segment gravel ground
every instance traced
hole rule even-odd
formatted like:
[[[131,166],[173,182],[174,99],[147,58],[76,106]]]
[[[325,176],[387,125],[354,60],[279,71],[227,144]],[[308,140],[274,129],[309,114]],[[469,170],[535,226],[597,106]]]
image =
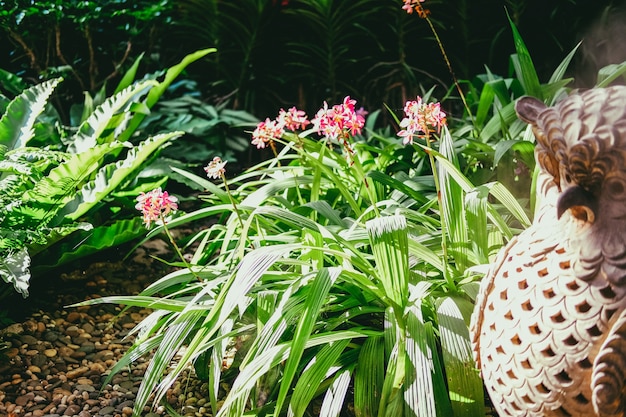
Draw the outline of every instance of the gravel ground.
[[[133,258],[123,262],[95,262],[85,268],[67,272],[51,278],[44,284],[32,283],[33,294],[25,300],[12,300],[8,305],[18,318],[14,324],[0,330],[0,341],[8,342],[9,346],[0,365],[0,416],[21,417],[93,416],[102,417],[131,416],[135,397],[148,363],[139,361],[130,369],[115,375],[110,383],[102,385],[112,367],[132,343],[126,335],[149,311],[134,308],[120,315],[121,307],[109,304],[66,309],[64,306],[91,298],[116,294],[125,295],[137,293],[166,272],[157,262],[150,259],[149,254],[161,255],[164,246],[157,241],[138,249]],[[204,406],[206,401],[203,397],[206,387],[192,377],[181,379],[168,393],[166,400],[179,414],[187,416],[206,416],[210,414]],[[150,417],[165,414],[164,405],[149,405],[141,415]]]

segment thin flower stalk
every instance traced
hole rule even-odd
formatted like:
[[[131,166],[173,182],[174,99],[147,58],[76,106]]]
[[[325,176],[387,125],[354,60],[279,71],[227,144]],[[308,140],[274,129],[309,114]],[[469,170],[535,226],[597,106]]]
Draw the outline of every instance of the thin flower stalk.
[[[439,210],[442,236],[441,242],[443,261],[443,266],[447,265],[448,254],[447,247],[447,234],[448,229],[445,216],[443,214],[443,207],[441,191],[441,186],[435,159],[432,152],[432,136],[439,133],[447,124],[446,114],[440,109],[440,103],[424,103],[421,97],[417,96],[416,100],[407,101],[404,108],[405,116],[400,123],[400,126],[405,128],[397,133],[402,138],[404,144],[413,144],[413,137],[422,137],[425,141],[425,150],[428,156],[432,171],[434,180]],[[443,273],[450,288],[454,288],[455,284],[449,275],[447,269]]]
[[[159,187],[147,193],[141,193],[137,198],[137,205],[134,207],[142,213],[144,224],[149,230],[153,222],[160,223],[177,255],[185,266],[199,282],[201,279],[194,271],[182,253],[179,247],[175,241],[167,225],[169,219],[168,215],[175,212],[178,208],[177,202],[177,198],[164,191]]]
[[[343,147],[346,157],[350,163],[356,170],[363,182],[368,194],[374,210],[378,217],[379,211],[376,202],[375,194],[366,177],[362,166],[356,156],[355,151],[350,140],[352,136],[360,134],[365,124],[365,117],[367,113],[363,108],[356,109],[356,100],[350,98],[350,96],[346,96],[342,103],[329,107],[327,101],[312,120],[313,129],[321,136],[323,136],[330,142],[339,142]]]
[[[419,17],[425,20],[434,36],[443,58],[449,72],[469,117],[473,119],[472,113],[467,102],[463,91],[453,69],[442,42],[435,27],[434,26],[430,18],[430,10],[423,7],[421,3],[425,3],[425,0],[404,0],[403,10],[406,10],[408,14],[412,14],[415,10]]]
[[[268,146],[272,149],[274,155],[277,159],[278,156],[275,144],[275,141],[282,137],[286,130],[296,132],[296,130],[303,129],[310,123],[304,111],[298,109],[294,106],[287,110],[281,109],[276,119],[272,120],[268,118],[258,124],[252,134],[252,143],[258,149],[262,149]]]
[[[241,227],[243,228],[244,224],[237,206],[236,202],[231,193],[228,184],[225,173],[225,166],[228,161],[222,161],[220,157],[216,156],[208,164],[204,169],[209,179],[220,179],[223,181],[226,192],[232,205]]]

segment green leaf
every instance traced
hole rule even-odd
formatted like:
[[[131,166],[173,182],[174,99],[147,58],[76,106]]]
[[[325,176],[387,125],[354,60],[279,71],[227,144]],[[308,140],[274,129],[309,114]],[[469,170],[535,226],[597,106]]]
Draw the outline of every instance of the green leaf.
[[[337,375],[329,389],[327,390],[321,406],[319,417],[338,417],[344,407],[344,400],[349,387],[350,387],[351,375],[351,367],[342,371]]]
[[[71,155],[65,162],[51,170],[48,175],[36,183],[33,189],[25,192],[20,199],[25,203],[16,210],[29,217],[43,220],[52,218],[77,192],[87,178],[97,169],[106,155],[124,147],[123,143],[116,142],[109,144],[98,145],[82,153]]]
[[[355,414],[358,416],[375,416],[379,409],[381,397],[381,393],[384,382],[385,370],[385,347],[383,337],[369,337],[363,344],[358,359],[358,365],[354,374],[354,400]]]
[[[476,369],[473,358],[467,321],[473,309],[473,304],[467,300],[457,297],[445,297],[438,301],[437,318],[442,350],[451,402],[453,415],[481,417],[485,415],[483,387],[482,381]]]
[[[58,213],[57,217],[65,216],[65,220],[72,221],[78,219],[90,210],[104,198],[117,189],[120,184],[127,179],[140,168],[145,161],[152,156],[167,142],[181,136],[183,132],[172,132],[154,136],[147,139],[129,150],[125,159],[113,163],[100,168],[93,179],[84,185],[76,195],[73,200],[69,201],[62,210]]]
[[[404,399],[411,415],[423,417],[441,417],[453,415],[444,376],[437,349],[433,327],[431,322],[424,322],[419,304],[408,307],[406,325],[406,370],[407,374],[404,384]]]
[[[51,268],[59,266],[71,261],[96,253],[105,249],[117,246],[141,237],[146,233],[142,218],[138,216],[133,218],[119,220],[96,227],[89,231],[67,237],[65,240],[51,247],[48,247],[44,255],[37,256],[37,265],[35,270]]]
[[[291,388],[291,384],[300,365],[300,361],[306,345],[322,308],[326,302],[327,296],[331,287],[341,272],[341,268],[324,268],[318,271],[311,284],[310,293],[305,302],[304,310],[296,327],[291,345],[291,351],[285,365],[279,391],[278,397],[276,401],[276,412],[279,413]]]
[[[515,47],[517,54],[512,56],[513,64],[517,75],[524,89],[526,94],[542,100],[543,98],[542,92],[538,76],[530,54],[517,28],[510,17],[507,11],[507,16],[512,30]]]
[[[71,142],[67,148],[68,152],[77,153],[83,153],[96,146],[105,143],[115,140],[117,135],[113,135],[108,132],[115,131],[124,130],[127,122],[126,119],[130,117],[132,104],[138,102],[151,89],[156,85],[156,81],[148,80],[131,86],[116,94],[108,98],[99,106],[92,113],[78,128],[77,133],[72,137]]]
[[[199,50],[184,57],[182,61],[168,69],[163,80],[156,85],[149,93],[145,101],[145,105],[151,109],[154,105],[165,92],[170,85],[187,66],[210,53],[216,52],[216,48],[209,48],[207,49]],[[139,126],[146,116],[146,113],[136,113],[129,122],[127,127],[118,139],[121,141],[128,140]]]
[[[26,248],[22,248],[16,252],[9,253],[0,259],[0,276],[5,283],[12,284],[15,290],[25,298],[29,295],[28,287],[31,274],[29,270],[30,262],[30,258]]]
[[[373,218],[366,223],[366,227],[375,260],[379,278],[387,296],[393,303],[394,308],[402,312],[408,301],[408,285],[409,279],[408,256],[408,236],[406,218],[400,215]]]
[[[136,74],[140,63],[141,63],[144,53],[142,52],[135,60],[131,66],[124,74],[124,75],[120,81],[114,92],[116,94],[128,87],[132,84],[135,79]]]
[[[30,139],[34,136],[34,125],[38,116],[43,112],[50,96],[57,85],[62,79],[56,78],[31,87],[24,91],[18,96],[11,101],[0,121],[0,145],[6,146],[10,150],[18,148],[25,147]]]
[[[333,366],[341,354],[348,345],[351,340],[341,340],[322,347],[322,348],[307,365],[298,380],[294,388],[289,405],[289,415],[296,417],[300,417],[304,416],[310,402],[315,396],[319,389],[321,383],[327,376]],[[376,363],[382,365],[380,358],[376,358]]]

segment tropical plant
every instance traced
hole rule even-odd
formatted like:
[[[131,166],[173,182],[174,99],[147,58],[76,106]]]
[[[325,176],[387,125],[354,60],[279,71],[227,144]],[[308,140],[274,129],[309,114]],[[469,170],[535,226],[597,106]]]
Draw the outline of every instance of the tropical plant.
[[[9,103],[0,121],[0,247],[2,260],[0,264],[0,276],[24,296],[28,295],[31,258],[40,257],[39,266],[55,266],[84,255],[125,242],[138,236],[138,220],[128,216],[128,195],[165,182],[167,176],[142,177],[141,173],[167,143],[180,136],[182,132],[171,132],[143,138],[137,128],[148,112],[169,85],[187,65],[213,51],[203,50],[189,56],[177,65],[169,69],[162,81],[148,80],[133,82],[135,72],[129,72],[115,94],[93,108],[90,99],[86,103],[80,124],[75,128],[56,125],[52,132],[50,119],[43,124],[40,119],[49,104],[49,98],[61,79],[50,80],[26,89]],[[36,146],[45,142],[47,146]]]
[[[432,141],[417,139],[404,168],[397,167],[398,158],[408,150],[399,139],[374,133],[359,135],[363,125],[349,96],[341,104],[322,108],[313,121],[314,129],[290,134],[288,126],[299,127],[308,123],[296,109],[281,112],[279,118],[262,122],[253,133],[254,145],[273,147],[277,156],[220,185],[178,170],[210,191],[206,207],[171,220],[166,227],[174,227],[209,216],[221,216],[221,221],[194,236],[198,246],[190,261],[191,265],[166,276],[135,297],[111,297],[84,302],[88,304],[111,302],[155,308],[155,312],[138,327],[135,345],[112,371],[121,370],[136,358],[156,349],[136,400],[135,412],[140,413],[153,391],[160,399],[189,362],[193,362],[198,376],[209,380],[209,399],[216,415],[270,414],[311,415],[313,408],[323,416],[338,415],[347,401],[353,402],[356,415],[453,415],[485,415],[482,384],[472,365],[467,325],[476,288],[472,268],[487,262],[490,254],[515,233],[507,224],[505,213],[511,213],[520,225],[529,223],[526,214],[504,187],[496,183],[474,187],[460,171],[451,136],[444,126],[438,152]],[[232,385],[222,405],[218,407],[220,382]],[[437,177],[430,176],[431,156],[441,162]],[[183,355],[177,366],[167,369],[175,353]],[[234,363],[224,369],[223,358],[234,355]],[[150,231],[148,238],[162,232],[162,225]],[[501,205],[491,204],[489,196],[497,198]],[[315,131],[324,137],[317,141]]]
[[[173,165],[181,167],[200,166],[215,155],[219,154],[231,161],[236,161],[246,155],[249,141],[247,135],[244,130],[249,130],[257,124],[259,119],[244,110],[234,110],[228,107],[227,102],[216,105],[207,103],[199,90],[196,82],[186,79],[174,83],[168,90],[166,95],[157,103],[143,122],[142,127],[144,131],[154,134],[166,131],[180,131],[185,132],[185,141],[175,141],[161,153],[161,160],[169,165],[165,167],[168,175],[174,175],[177,180],[184,181],[184,177],[171,173],[168,166]]]
[[[170,220],[149,231],[147,239],[178,226],[210,217],[219,219],[190,239],[196,249],[177,271],[167,274],[137,296],[116,296],[87,301],[78,305],[113,303],[150,308],[155,311],[135,328],[136,341],[108,378],[144,355],[153,355],[135,402],[135,414],[139,414],[152,396],[158,402],[187,366],[193,364],[197,377],[208,381],[208,395],[214,415],[337,416],[344,414],[362,416],[485,416],[482,383],[472,361],[468,326],[479,279],[500,247],[530,223],[531,205],[523,204],[500,182],[494,180],[493,160],[482,165],[476,150],[495,153],[500,140],[516,141],[498,152],[513,150],[533,153],[527,134],[507,114],[517,93],[538,94],[548,101],[562,92],[568,80],[561,80],[569,55],[548,85],[542,86],[519,34],[511,21],[518,55],[513,60],[517,78],[509,80],[488,79],[468,105],[469,112],[445,125],[443,111],[428,96],[407,102],[397,135],[388,128],[375,128],[378,113],[370,114],[366,124],[350,96],[332,107],[325,103],[310,123],[303,112],[294,107],[258,124],[252,135],[256,148],[270,148],[275,157],[225,181],[225,162],[215,159],[206,171],[217,183],[178,169],[172,169],[207,190],[202,208]],[[608,82],[614,76],[605,75],[602,82]]]

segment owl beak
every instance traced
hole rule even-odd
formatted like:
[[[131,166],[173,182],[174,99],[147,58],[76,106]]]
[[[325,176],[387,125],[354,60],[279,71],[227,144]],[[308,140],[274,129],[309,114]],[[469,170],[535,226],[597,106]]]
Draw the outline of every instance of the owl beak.
[[[559,197],[557,204],[557,218],[561,218],[564,213],[569,210],[571,215],[577,219],[584,222],[593,223],[597,213],[597,201],[593,194],[579,186],[572,186],[563,192]]]

